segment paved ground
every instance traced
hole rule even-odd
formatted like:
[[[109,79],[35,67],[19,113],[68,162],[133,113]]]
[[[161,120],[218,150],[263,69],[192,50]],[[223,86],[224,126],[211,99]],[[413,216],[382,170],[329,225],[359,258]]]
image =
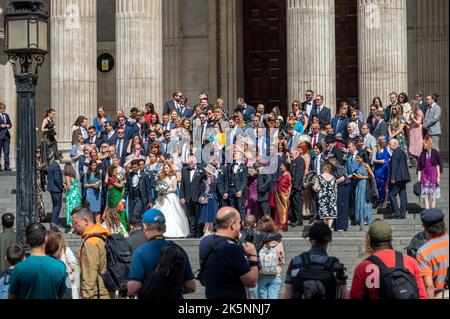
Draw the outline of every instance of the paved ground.
[[[349,277],[349,286],[350,286],[354,268],[360,261],[366,257],[364,243],[365,233],[360,231],[359,227],[351,226],[347,232],[334,232],[333,242],[330,247],[330,253],[340,259],[346,266]],[[422,230],[420,219],[420,213],[422,209],[417,197],[413,195],[412,188],[413,183],[408,184],[408,199],[410,203],[408,207],[409,214],[406,220],[389,220],[394,229],[394,245],[395,249],[402,251],[409,243],[412,237],[418,232]],[[309,249],[309,242],[305,237],[308,231],[309,226],[292,228],[288,233],[283,234],[283,243],[285,247],[286,260],[288,261],[296,255]],[[16,198],[15,197],[15,177],[14,173],[8,174],[0,173],[0,214],[7,212],[15,213]],[[446,217],[447,225],[449,220],[449,172],[448,165],[446,165],[442,179],[441,193],[442,197],[438,202],[438,207],[444,210]],[[176,240],[188,253],[194,270],[199,269],[198,252],[198,248],[199,240],[193,239]],[[77,250],[80,244],[80,239],[77,235],[67,236],[68,245],[74,250]],[[188,296],[188,298],[204,298],[204,290],[198,282],[198,288],[195,294]],[[48,192],[45,196],[45,205],[47,213],[51,213],[51,201]],[[377,211],[373,210],[374,218],[386,218],[388,211]],[[63,206],[61,217],[61,223],[64,224],[65,220],[65,206]],[[283,279],[286,269],[286,265],[282,268],[283,274]],[[411,176],[415,176],[415,172],[411,172]],[[282,287],[280,294],[285,290]]]

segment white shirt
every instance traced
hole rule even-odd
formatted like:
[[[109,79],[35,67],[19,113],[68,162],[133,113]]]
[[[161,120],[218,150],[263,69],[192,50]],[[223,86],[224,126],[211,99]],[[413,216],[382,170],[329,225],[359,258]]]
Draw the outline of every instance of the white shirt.
[[[85,128],[81,127],[80,129],[83,137],[83,139],[85,139],[89,138],[87,130]]]
[[[196,172],[196,168],[193,168],[190,172],[190,182],[192,183],[194,176]]]
[[[310,115],[312,110],[313,104],[312,100],[311,102],[305,102],[307,103],[306,106],[306,111],[309,117],[310,117]]]
[[[135,173],[137,174],[133,176],[132,181],[132,187],[134,188],[138,186],[139,182],[139,173]]]

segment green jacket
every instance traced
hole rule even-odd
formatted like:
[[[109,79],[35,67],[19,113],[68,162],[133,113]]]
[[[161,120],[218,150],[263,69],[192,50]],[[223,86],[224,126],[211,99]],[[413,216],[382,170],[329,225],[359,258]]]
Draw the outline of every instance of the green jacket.
[[[5,229],[4,231],[0,233],[0,272],[2,272],[8,269],[9,267],[5,259],[6,253],[7,253],[7,249],[14,244],[16,244],[16,232],[12,229]]]

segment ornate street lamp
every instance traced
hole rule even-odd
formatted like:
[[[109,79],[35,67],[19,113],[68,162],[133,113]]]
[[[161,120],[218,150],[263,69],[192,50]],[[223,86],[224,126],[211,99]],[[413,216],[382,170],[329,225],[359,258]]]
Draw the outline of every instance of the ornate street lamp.
[[[37,221],[36,204],[36,139],[35,96],[38,77],[38,69],[44,62],[44,58],[48,51],[48,13],[44,11],[42,1],[32,0],[30,1],[11,1],[8,10],[4,13],[5,33],[5,50],[12,65],[17,89],[17,114],[18,122],[16,126],[17,138],[17,184],[16,207],[17,243],[25,247],[25,230],[28,224]]]

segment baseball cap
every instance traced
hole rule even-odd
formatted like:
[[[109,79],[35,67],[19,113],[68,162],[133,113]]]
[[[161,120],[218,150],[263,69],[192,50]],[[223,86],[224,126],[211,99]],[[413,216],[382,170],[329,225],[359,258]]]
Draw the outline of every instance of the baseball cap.
[[[159,210],[155,209],[151,209],[144,212],[144,216],[142,222],[145,223],[156,223],[165,224],[166,222],[164,214]]]
[[[391,240],[393,231],[391,225],[380,219],[376,219],[378,220],[373,221],[369,228],[369,235],[371,239],[376,241],[377,242],[386,242]]]
[[[435,224],[440,222],[444,219],[444,215],[441,209],[433,208],[432,209],[428,209],[424,210],[421,214],[421,219],[423,223],[428,224]]]

